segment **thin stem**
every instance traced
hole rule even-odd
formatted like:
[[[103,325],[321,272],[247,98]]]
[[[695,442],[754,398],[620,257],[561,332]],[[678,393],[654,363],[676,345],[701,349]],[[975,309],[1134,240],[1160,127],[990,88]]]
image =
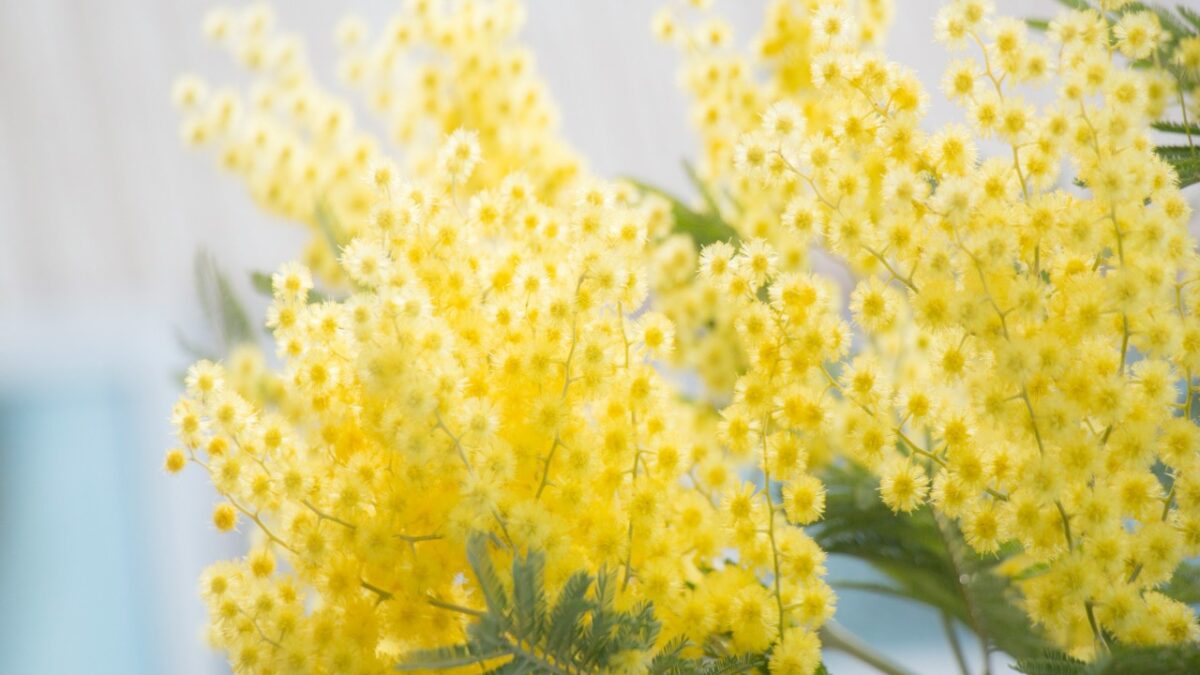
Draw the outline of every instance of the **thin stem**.
[[[970,675],[970,670],[963,651],[961,643],[955,629],[952,617],[946,612],[942,612],[941,617],[944,630],[962,675]]]
[[[431,596],[426,598],[427,602],[431,605],[438,608],[457,612],[479,618],[486,617],[486,612],[470,608],[440,600]]]
[[[871,648],[859,637],[836,622],[831,620],[821,627],[819,634],[822,643],[829,648],[843,652],[887,675],[912,675],[907,669],[891,661],[887,657]]]
[[[1064,533],[1068,546],[1069,551],[1074,551],[1074,542],[1070,528],[1069,517],[1061,501],[1062,500],[1055,500],[1055,504],[1059,513],[1063,525]]]
[[[572,322],[571,341],[568,353],[564,363],[563,386],[560,395],[560,401],[566,401],[569,388],[572,381],[571,374],[571,364],[577,343],[577,320],[573,317]],[[539,501],[548,483],[551,465],[556,449],[562,444],[561,437],[561,432],[556,432],[550,449],[547,454],[542,476],[535,495],[535,501]],[[575,292],[577,297],[585,277],[581,275],[577,281]]]
[[[561,444],[561,437],[559,433],[556,433],[550,449],[547,454],[544,465],[542,476],[535,495],[535,501],[539,500],[547,485],[551,464],[554,457],[555,451]]]
[[[1023,383],[1021,391],[1021,397],[1025,404],[1031,423],[1032,428],[1039,452],[1039,455],[1044,455],[1045,451],[1036,416],[1034,409],[1026,388]]]
[[[947,552],[948,558],[954,570],[956,586],[967,610],[967,617],[969,621],[969,626],[975,633],[980,643],[984,675],[990,675],[990,639],[975,603],[963,580],[967,576],[960,555],[961,551],[946,529],[951,526],[938,512],[933,511],[936,528],[939,537]]]
[[[278,545],[292,553],[298,555],[298,551],[282,539],[274,534],[263,522],[256,513],[251,512],[229,497],[227,501],[232,505],[240,512],[252,520],[269,539]]]
[[[435,428],[441,430],[451,439],[458,454],[465,467],[472,476],[474,475],[474,470],[466,455],[465,449],[462,446],[460,438],[453,433],[446,425],[443,420],[438,409],[434,409],[436,422]]]
[[[269,638],[258,623],[257,618],[239,607],[238,611],[249,619],[252,625],[256,630],[261,639],[277,649],[282,649],[282,646],[279,641]]]
[[[1102,651],[1109,652],[1109,646],[1107,641],[1095,618],[1094,613],[1093,606],[1091,601],[1086,601],[1085,606],[1086,612],[1089,623],[1095,637]]]
[[[365,580],[360,580],[361,587],[377,595],[380,603],[381,602],[392,599],[394,594],[370,583]]]
[[[400,539],[409,543],[418,543],[426,541],[433,541],[442,539],[441,535],[434,534],[426,535],[416,535],[396,534],[395,536]]]
[[[630,512],[627,536],[627,551],[622,584],[622,590],[626,589],[632,576],[632,558],[633,554],[635,519]],[[641,450],[637,438],[637,424],[636,407],[631,407],[631,427],[633,432],[634,460],[631,472],[631,493],[636,494],[636,487]]]
[[[1184,83],[1177,78],[1177,95],[1182,116],[1182,122],[1188,144],[1194,151],[1195,147],[1191,131],[1187,107],[1184,95]]]
[[[775,507],[771,495],[771,486],[769,466],[768,447],[766,437],[766,420],[764,420],[761,436],[762,440],[764,484],[764,492],[768,506],[769,515],[768,526],[768,536],[772,551],[774,578],[773,582],[778,612],[778,622],[779,640],[783,639],[786,622],[785,617],[785,610],[782,598],[780,560],[775,534]]]
[[[1122,328],[1123,334],[1120,352],[1121,356],[1117,374],[1123,376],[1127,360],[1129,338],[1130,338],[1129,326],[1127,313],[1122,313]]]
[[[552,662],[549,657],[543,658],[531,649],[525,649],[519,640],[515,640],[513,643],[507,646],[508,650],[515,656],[523,659],[534,664],[544,672],[553,673],[557,675],[567,675],[568,671]]]
[[[864,244],[863,249],[867,251],[880,261],[893,277],[915,293],[919,292],[917,288],[911,280],[911,275],[907,278],[899,274],[891,265],[883,254]]]
[[[343,526],[353,531],[356,530],[356,526],[346,521],[325,512],[324,512],[313,505],[309,500],[305,499],[301,503],[308,508],[320,518],[334,522]]]

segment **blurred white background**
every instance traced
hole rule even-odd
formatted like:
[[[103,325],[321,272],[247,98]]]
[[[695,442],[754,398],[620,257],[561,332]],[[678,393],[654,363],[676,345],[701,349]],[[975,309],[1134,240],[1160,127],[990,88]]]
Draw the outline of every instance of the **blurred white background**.
[[[202,643],[203,612],[194,582],[204,565],[241,549],[231,537],[218,537],[208,523],[213,496],[197,472],[170,479],[159,470],[163,450],[172,442],[167,418],[176,394],[175,373],[189,361],[173,335],[204,335],[194,288],[192,262],[197,249],[208,249],[250,297],[245,271],[272,269],[298,252],[302,231],[256,212],[238,180],[218,172],[212,158],[183,149],[169,91],[176,74],[194,70],[219,83],[239,74],[226,56],[205,44],[198,28],[211,3],[194,0],[3,0],[0,4],[0,673],[219,673],[228,670]],[[650,37],[650,16],[666,0],[529,0],[529,21],[523,34],[561,106],[564,131],[600,175],[634,175],[686,194],[681,158],[694,155],[684,96],[676,86],[677,56]],[[870,639],[908,646],[900,660],[925,673],[952,667],[941,642],[921,644],[913,635],[940,636],[936,616],[904,611],[897,603],[848,595],[841,599],[838,618]],[[894,0],[899,8],[887,45],[891,56],[916,69],[932,94],[931,126],[958,115],[936,89],[948,58],[931,38],[937,0]],[[399,0],[290,0],[277,6],[281,26],[307,37],[311,62],[335,90],[332,26],[345,10],[382,24]],[[763,0],[717,0],[744,41],[761,18]],[[998,0],[1001,11],[1021,16],[1050,15],[1058,6],[1049,0]],[[829,664],[835,673],[862,672],[855,664],[834,657]]]

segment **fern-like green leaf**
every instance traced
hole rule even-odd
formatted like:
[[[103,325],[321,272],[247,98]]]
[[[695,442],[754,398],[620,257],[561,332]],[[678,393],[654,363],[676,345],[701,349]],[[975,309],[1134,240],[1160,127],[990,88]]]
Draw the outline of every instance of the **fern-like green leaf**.
[[[1156,121],[1151,123],[1151,127],[1156,130],[1169,133],[1184,134],[1200,135],[1200,124],[1191,123],[1187,124],[1181,122],[1161,120],[1163,121]]]
[[[591,584],[591,578],[587,573],[579,572],[570,577],[560,592],[550,616],[546,637],[547,648],[552,652],[560,653],[578,641],[581,633],[581,620],[591,606],[586,594]]]
[[[1014,664],[1014,668],[1019,672],[1029,675],[1082,675],[1088,672],[1088,667],[1086,663],[1078,660],[1056,651],[1047,651],[1045,653],[1020,659]]]
[[[526,558],[514,557],[512,568],[513,590],[513,626],[517,639],[524,642],[537,643],[542,640],[547,604],[543,585],[544,555],[536,552],[531,552]]]
[[[1176,9],[1181,18],[1186,22],[1197,32],[1200,32],[1200,11],[1198,11],[1185,5],[1177,5]]]
[[[450,668],[496,660],[492,672],[505,674],[598,672],[608,665],[616,655],[627,650],[651,650],[660,627],[649,604],[631,612],[616,612],[612,606],[613,594],[610,577],[604,574],[594,586],[592,577],[584,572],[574,575],[560,591],[553,610],[549,610],[543,575],[544,555],[539,552],[512,556],[510,596],[492,561],[488,538],[474,535],[468,543],[467,557],[487,607],[484,612],[431,600],[435,607],[469,614],[476,619],[467,629],[468,640],[465,644],[411,654],[397,667],[402,670]]]
[[[1058,3],[1070,9],[1077,10],[1083,10],[1092,9],[1091,4],[1086,0],[1057,0]]]
[[[464,644],[412,652],[395,669],[400,670],[441,670],[478,664],[498,675],[513,675],[530,673],[589,674],[607,672],[624,653],[635,652],[650,658],[647,672],[656,675],[727,674],[765,671],[767,656],[760,654],[734,656],[710,653],[684,656],[690,644],[682,636],[669,641],[656,651],[661,626],[650,603],[644,603],[630,610],[617,610],[614,605],[618,575],[602,569],[596,577],[582,571],[570,577],[559,592],[550,611],[543,580],[544,554],[537,552],[512,556],[511,596],[505,592],[506,582],[500,579],[489,554],[489,538],[474,535],[468,543],[468,559],[487,606],[486,611],[456,605],[431,598],[430,603],[438,609],[463,613],[472,617]]]
[[[669,642],[659,650],[649,665],[649,674],[654,675],[679,675],[686,672],[685,668],[691,665],[691,661],[682,655],[689,643],[685,637],[677,637]]]
[[[474,535],[468,543],[468,561],[479,584],[490,614],[497,615],[506,615],[509,606],[507,594],[487,551],[487,539],[480,535]]]
[[[596,578],[593,597],[594,607],[591,615],[591,619],[581,637],[582,657],[583,663],[590,666],[597,666],[603,663],[607,655],[615,652],[611,645],[617,616],[612,610],[614,595],[612,589],[615,582],[615,573],[603,568]]]
[[[691,238],[698,249],[709,244],[719,241],[737,241],[737,233],[715,210],[716,204],[711,194],[705,189],[701,189],[708,211],[700,212],[694,210],[672,195],[661,189],[633,179],[625,179],[644,192],[654,194],[667,200],[671,205],[675,232],[687,235]]]
[[[1200,648],[1192,643],[1172,646],[1156,647],[1119,647],[1090,664],[1075,659],[1059,652],[1049,651],[1040,655],[1018,660],[1014,667],[1020,672],[1030,675],[1171,675],[1200,672]]]
[[[704,666],[697,672],[701,675],[733,675],[741,673],[761,672],[767,669],[767,658],[761,654],[746,654],[744,655],[731,655],[714,660]]]
[[[884,583],[848,583],[840,587],[887,594],[928,605],[962,623],[990,647],[1018,658],[1040,654],[1050,646],[1017,605],[1018,595],[1011,581],[994,571],[1001,558],[982,558],[969,549],[956,526],[924,508],[907,515],[895,515],[878,497],[876,480],[859,467],[834,467],[826,469],[827,502],[826,519],[814,527],[813,537],[828,553],[848,555],[868,562],[888,578]]]
[[[1123,648],[1117,650],[1096,664],[1096,672],[1102,675],[1161,675],[1189,673],[1200,673],[1200,648],[1194,643],[1162,647]]]
[[[251,284],[255,291],[268,297],[273,296],[273,282],[270,274],[262,271],[252,271],[250,276]]]
[[[400,671],[452,669],[484,662],[508,656],[507,650],[499,650],[491,652],[481,652],[473,649],[471,645],[454,645],[456,646],[417,651],[410,653],[404,662],[394,668]]]
[[[1200,147],[1194,147],[1186,145],[1168,145],[1164,146],[1157,146],[1153,149],[1160,157],[1169,161],[1191,159],[1200,159]]]
[[[253,325],[245,308],[228,278],[217,264],[212,255],[202,250],[197,253],[194,268],[197,292],[206,318],[217,334],[221,343],[221,353],[227,353],[235,345],[254,340]]]
[[[1160,589],[1162,593],[1176,600],[1189,604],[1200,604],[1200,563],[1192,562],[1184,562],[1178,566],[1169,582]]]
[[[1179,186],[1183,188],[1200,182],[1200,155],[1193,157],[1178,157],[1166,158],[1169,163],[1173,166],[1177,174],[1179,181]]]

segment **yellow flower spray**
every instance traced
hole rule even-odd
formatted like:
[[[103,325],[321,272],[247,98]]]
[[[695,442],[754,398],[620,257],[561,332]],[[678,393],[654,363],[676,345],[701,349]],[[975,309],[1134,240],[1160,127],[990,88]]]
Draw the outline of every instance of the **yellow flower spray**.
[[[269,211],[310,224],[315,234],[303,261],[279,268],[268,317],[281,369],[250,348],[193,367],[173,417],[182,444],[166,456],[168,471],[199,464],[222,497],[212,516],[218,530],[253,529],[254,545],[244,558],[212,566],[201,583],[211,614],[210,638],[240,672],[384,673],[414,650],[457,643],[484,601],[465,561],[467,541],[482,533],[498,570],[530,550],[544,554],[551,595],[576,571],[615,575],[621,608],[649,601],[663,626],[658,645],[685,638],[691,653],[762,654],[772,673],[813,673],[821,663],[819,632],[835,611],[821,549],[802,528],[823,518],[827,494],[814,469],[852,461],[878,476],[880,498],[898,514],[930,508],[980,555],[1006,554],[1004,570],[1019,581],[1024,611],[1063,651],[1091,660],[1116,642],[1139,645],[1191,642],[1199,635],[1193,610],[1157,591],[1184,558],[1200,554],[1200,433],[1192,419],[1200,339],[1194,307],[1200,269],[1175,171],[1154,153],[1148,128],[1170,101],[1160,70],[1134,71],[1119,61],[1156,55],[1157,23],[1140,12],[1111,23],[1094,11],[1067,12],[1050,24],[1047,44],[982,0],[955,0],[936,16],[938,40],[965,55],[944,74],[944,93],[963,106],[968,124],[923,129],[927,95],[915,77],[876,49],[891,15],[890,2],[771,1],[751,59],[732,50],[729,26],[704,12],[694,26],[669,9],[654,18],[657,36],[680,47],[703,149],[696,176],[736,239],[696,250],[672,229],[671,204],[625,183],[597,180],[555,130],[556,111],[528,53],[512,42],[524,10],[512,0],[415,1],[377,33],[353,18],[338,26],[342,76],[361,91],[406,153],[398,162],[355,126],[349,106],[315,84],[296,40],[275,32],[266,8],[214,12],[205,29],[256,74],[248,96],[183,79],[177,89],[187,141],[211,147]],[[718,407],[682,398],[653,364],[670,361],[698,370]],[[813,250],[843,263],[855,281],[845,316],[838,284],[813,270]],[[645,672],[649,653],[624,655],[615,670]],[[1036,107],[1022,93],[1050,85],[1055,101]],[[1193,44],[1182,42],[1176,64],[1193,70]]]
[[[971,547],[987,556],[1014,545],[1022,552],[1004,563],[1020,580],[1025,611],[1061,648],[1085,660],[1108,648],[1109,637],[1133,646],[1194,641],[1199,633],[1192,608],[1157,592],[1183,558],[1200,554],[1200,515],[1192,497],[1200,432],[1191,418],[1197,368],[1194,313],[1197,254],[1187,228],[1190,212],[1171,166],[1156,156],[1147,128],[1162,110],[1153,75],[1121,67],[1112,44],[1138,56],[1130,41],[1140,18],[1111,26],[1096,11],[1071,11],[1050,24],[1050,45],[1034,41],[1016,19],[994,17],[984,0],[958,0],[938,12],[938,40],[968,55],[951,65],[944,80],[945,93],[964,107],[970,126],[951,125],[930,134],[921,129],[926,95],[911,73],[842,37],[853,18],[847,8],[823,8],[812,19],[813,74],[834,117],[811,114],[786,97],[765,103],[758,128],[739,136],[736,177],[787,197],[765,220],[839,257],[857,279],[849,307],[863,338],[852,353],[846,349],[851,329],[838,314],[836,292],[804,273],[764,270],[782,249],[767,230],[736,252],[715,244],[704,255],[722,262],[719,276],[701,266],[700,276],[715,282],[750,361],[724,417],[760,421],[755,433],[768,439],[773,422],[802,435],[804,444],[833,448],[879,475],[881,498],[898,513],[930,503],[938,517],[957,521]],[[1058,98],[1040,109],[1022,98],[1022,89],[1052,82]],[[983,140],[1003,148],[996,156],[980,156]]]
[[[215,15],[209,30],[261,73],[250,108],[231,92],[203,96],[200,82],[185,82],[186,137],[212,145],[270,209],[310,223],[319,230],[307,258],[342,299],[317,297],[308,266],[287,263],[272,279],[274,299],[267,315],[283,370],[274,374],[246,354],[244,369],[201,361],[189,371],[186,394],[174,410],[182,447],[167,457],[172,471],[188,460],[206,470],[222,499],[212,519],[220,531],[250,526],[257,542],[245,558],[213,566],[202,581],[212,618],[210,638],[240,672],[382,672],[413,650],[460,640],[468,616],[445,608],[481,606],[464,554],[469,537],[486,532],[499,568],[524,550],[545,553],[547,587],[552,594],[577,570],[616,570],[622,607],[652,600],[664,641],[683,636],[696,645],[730,635],[729,652],[762,652],[786,633],[794,669],[811,673],[820,659],[815,632],[833,611],[820,550],[802,530],[784,527],[785,511],[739,476],[738,465],[770,454],[772,480],[806,477],[804,451],[781,437],[751,453],[719,444],[715,414],[680,399],[650,361],[670,357],[676,331],[664,315],[645,310],[651,262],[671,223],[666,203],[631,187],[589,178],[547,126],[548,107],[526,55],[508,45],[517,6],[508,2],[417,3],[395,20],[373,48],[353,21],[338,31],[350,52],[343,70],[395,119],[412,161],[404,172],[352,126],[347,107],[317,90],[289,40],[271,34],[269,14],[259,8]],[[423,100],[389,88],[391,62],[416,44],[436,46],[439,61],[418,70]],[[794,497],[805,523],[820,514],[820,486],[809,476],[811,495]]]

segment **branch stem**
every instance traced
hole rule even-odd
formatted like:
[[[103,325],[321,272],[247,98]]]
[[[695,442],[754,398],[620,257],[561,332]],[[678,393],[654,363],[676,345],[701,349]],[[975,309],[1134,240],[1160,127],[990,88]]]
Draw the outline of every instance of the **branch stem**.
[[[943,627],[959,668],[961,675],[970,675],[970,670],[965,657],[960,639],[957,634],[952,617],[946,612],[942,612],[941,616]]]
[[[835,621],[830,620],[820,630],[820,638],[823,644],[829,648],[845,653],[887,675],[912,675],[910,671],[895,663],[869,646],[859,637]]]

